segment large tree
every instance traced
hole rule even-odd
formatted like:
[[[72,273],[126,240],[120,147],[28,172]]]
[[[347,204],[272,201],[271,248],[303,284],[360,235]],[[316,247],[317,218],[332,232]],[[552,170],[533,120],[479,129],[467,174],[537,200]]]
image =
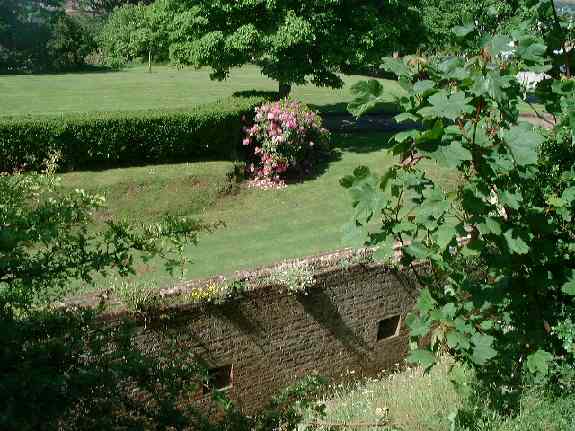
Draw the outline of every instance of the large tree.
[[[67,16],[64,12],[63,0],[0,0],[0,73],[58,71],[78,68],[84,65],[84,58],[94,47],[94,43],[91,33],[82,22],[74,17]]]
[[[109,17],[100,35],[100,44],[109,63],[114,64],[121,64],[139,57],[148,57],[148,71],[151,71],[153,57],[167,57],[168,39],[168,30],[167,25],[171,19],[166,9],[158,7],[154,4],[147,6],[141,4],[135,5],[127,4],[116,9]]]
[[[212,79],[226,79],[232,67],[253,63],[261,66],[263,74],[277,81],[281,97],[287,95],[292,85],[310,82],[318,86],[341,87],[343,82],[336,72],[342,68],[374,62],[384,52],[389,53],[403,48],[416,38],[411,37],[418,22],[418,13],[411,8],[412,1],[378,0],[159,0],[159,4],[174,15],[170,52],[172,60],[180,64],[190,64],[198,67],[209,66],[213,68]]]

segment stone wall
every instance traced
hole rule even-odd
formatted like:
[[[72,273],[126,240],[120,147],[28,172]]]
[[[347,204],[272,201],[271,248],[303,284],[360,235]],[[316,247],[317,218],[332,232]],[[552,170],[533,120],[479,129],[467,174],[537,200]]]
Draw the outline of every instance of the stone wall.
[[[408,345],[408,335],[403,323],[417,297],[417,289],[410,279],[384,265],[375,263],[348,265],[337,264],[343,260],[340,255],[334,258],[314,260],[316,285],[305,295],[289,293],[280,286],[262,285],[242,298],[222,305],[179,304],[169,307],[169,318],[155,319],[140,322],[137,338],[139,344],[147,353],[160,354],[169,343],[178,358],[171,358],[179,362],[198,360],[204,363],[211,369],[215,387],[225,387],[230,396],[245,413],[253,412],[265,404],[273,394],[304,376],[315,373],[337,381],[352,371],[357,375],[372,375],[403,361]],[[193,396],[199,401],[204,397],[199,393]]]

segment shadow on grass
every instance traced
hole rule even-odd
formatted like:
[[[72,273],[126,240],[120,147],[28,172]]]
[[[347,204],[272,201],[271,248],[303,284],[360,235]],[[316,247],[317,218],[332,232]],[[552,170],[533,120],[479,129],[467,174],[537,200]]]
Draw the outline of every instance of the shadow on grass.
[[[2,73],[0,75],[9,76],[43,76],[66,75],[77,75],[96,74],[100,74],[117,72],[122,71],[122,69],[105,66],[90,65],[86,65],[76,69],[57,71],[49,71],[27,72]]]
[[[333,104],[325,104],[321,105],[317,104],[309,104],[308,106],[312,109],[318,111],[324,116],[335,115],[352,115],[348,110],[349,102],[340,102]],[[396,103],[392,102],[386,102],[378,105],[369,111],[369,115],[394,115],[398,113],[399,109]]]
[[[369,132],[365,133],[359,134],[342,133],[333,135],[333,146],[336,150],[363,154],[375,152],[388,149],[392,146],[390,139],[393,135],[393,133],[381,132]]]

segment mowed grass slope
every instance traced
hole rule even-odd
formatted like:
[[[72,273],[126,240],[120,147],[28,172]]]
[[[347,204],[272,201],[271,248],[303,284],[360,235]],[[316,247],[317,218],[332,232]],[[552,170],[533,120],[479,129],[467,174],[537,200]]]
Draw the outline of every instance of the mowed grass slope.
[[[207,208],[215,204],[221,196],[230,194],[235,187],[234,162],[203,162],[194,163],[170,164],[114,169],[103,171],[70,172],[62,175],[62,181],[67,189],[83,189],[102,196],[106,199],[106,208],[98,213],[97,219],[101,222],[111,219],[136,221],[146,223],[150,223],[165,215],[178,216],[199,215]]]
[[[189,247],[186,252],[193,262],[187,269],[186,278],[204,277],[220,274],[231,274],[236,271],[273,263],[283,259],[298,257],[336,250],[347,245],[342,242],[341,226],[350,220],[352,212],[351,201],[346,191],[339,184],[339,179],[360,165],[365,165],[377,172],[383,172],[394,160],[384,149],[389,136],[380,132],[363,135],[335,135],[334,141],[342,156],[328,164],[316,177],[280,190],[257,190],[242,186],[240,192],[228,194],[216,193],[217,199],[201,199],[203,190],[200,186],[209,183],[210,190],[219,191],[218,181],[226,183],[226,171],[231,166],[223,164],[218,174],[213,170],[218,164],[197,163],[189,165],[173,165],[123,169],[99,172],[72,173],[64,175],[64,186],[107,193],[110,211],[104,216],[131,215],[134,222],[150,220],[165,211],[184,215],[186,205],[190,206],[190,214],[211,222],[223,221],[225,225],[211,234],[202,234],[198,247]],[[161,270],[161,265],[152,263],[141,266],[138,280],[152,279],[162,284],[171,284],[174,279]],[[445,183],[453,183],[457,179],[449,172],[428,164],[428,172]],[[154,172],[164,173],[168,186],[147,186]],[[149,187],[139,200],[130,191]],[[165,188],[183,187],[169,197]],[[195,182],[189,180],[190,175],[197,177]],[[190,203],[197,198],[201,204]]]
[[[229,79],[225,81],[211,81],[209,77],[209,69],[196,70],[192,68],[179,69],[169,66],[155,66],[152,73],[147,73],[145,66],[133,66],[117,72],[87,73],[73,73],[56,75],[24,75],[0,76],[0,92],[2,99],[0,106],[0,116],[17,115],[56,114],[74,112],[147,110],[152,109],[180,109],[211,102],[230,96],[235,92],[255,90],[264,91],[277,91],[277,83],[262,75],[259,68],[255,66],[246,66],[233,70]],[[346,85],[341,89],[319,88],[311,85],[295,86],[291,96],[326,112],[344,112],[347,104],[354,99],[349,89],[353,84],[367,78],[355,76],[342,76]],[[391,92],[401,92],[399,85],[394,81],[382,81]]]

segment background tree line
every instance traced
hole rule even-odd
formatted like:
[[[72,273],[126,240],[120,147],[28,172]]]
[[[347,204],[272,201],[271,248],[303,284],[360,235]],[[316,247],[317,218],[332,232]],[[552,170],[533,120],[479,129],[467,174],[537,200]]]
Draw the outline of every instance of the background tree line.
[[[407,1],[377,0],[326,2],[322,0],[263,2],[238,1],[168,0],[78,0],[79,11],[72,16],[65,14],[66,0],[0,0],[0,73],[40,72],[77,70],[85,66],[87,62],[117,67],[128,62],[143,60],[150,63],[161,61],[212,67],[214,79],[223,79],[228,75],[230,67],[251,63],[259,64],[266,75],[278,81],[284,93],[293,85],[309,81],[322,86],[337,87],[342,85],[335,72],[378,73],[381,58],[394,52],[409,54],[418,50],[430,52],[446,49],[453,39],[451,27],[477,21],[487,31],[492,31],[521,19],[526,2],[519,0],[481,0],[474,2],[462,0],[413,0]]]

